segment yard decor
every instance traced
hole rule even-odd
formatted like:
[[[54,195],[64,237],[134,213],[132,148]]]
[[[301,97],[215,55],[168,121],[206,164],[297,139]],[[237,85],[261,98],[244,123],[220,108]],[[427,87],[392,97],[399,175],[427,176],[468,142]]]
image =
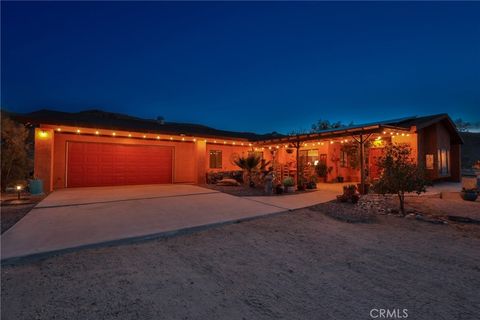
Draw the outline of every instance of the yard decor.
[[[463,200],[468,201],[476,201],[476,200],[478,197],[478,193],[479,191],[475,189],[467,189],[463,188],[460,194]]]
[[[283,180],[283,184],[285,188],[284,192],[294,192],[294,187],[295,183],[293,178],[291,177],[287,177]]]
[[[412,157],[412,153],[411,148],[406,145],[388,145],[385,149],[377,164],[382,172],[379,180],[373,186],[374,191],[381,194],[397,194],[399,200],[400,212],[405,216],[405,193],[415,192],[419,194],[426,191],[426,186],[428,182],[425,178],[425,175],[422,166],[416,165]]]
[[[355,185],[351,184],[352,185],[343,186],[343,194],[338,196],[337,195],[337,200],[341,202],[349,202],[354,204],[357,203],[360,198],[357,188]]]

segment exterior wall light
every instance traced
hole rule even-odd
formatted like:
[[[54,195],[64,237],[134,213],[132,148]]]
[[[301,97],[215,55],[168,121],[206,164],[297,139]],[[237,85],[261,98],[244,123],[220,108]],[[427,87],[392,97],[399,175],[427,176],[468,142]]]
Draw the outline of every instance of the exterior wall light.
[[[59,132],[61,132],[61,128],[59,128],[55,129]]]
[[[116,136],[116,133],[114,132],[111,134],[114,136]]]
[[[39,132],[39,136],[42,138],[47,138],[48,136],[48,135],[47,131],[43,130],[42,130]]]
[[[77,129],[76,132],[78,134],[82,133],[81,132],[80,129]]]
[[[95,131],[95,134],[98,135],[99,135],[99,131]]]

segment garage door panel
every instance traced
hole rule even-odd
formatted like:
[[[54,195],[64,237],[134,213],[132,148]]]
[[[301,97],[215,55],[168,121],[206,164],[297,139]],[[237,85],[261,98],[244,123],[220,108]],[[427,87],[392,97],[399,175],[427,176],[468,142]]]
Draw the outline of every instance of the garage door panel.
[[[68,142],[67,187],[106,186],[114,185],[135,184],[172,183],[172,148],[161,146],[146,146],[79,142]]]

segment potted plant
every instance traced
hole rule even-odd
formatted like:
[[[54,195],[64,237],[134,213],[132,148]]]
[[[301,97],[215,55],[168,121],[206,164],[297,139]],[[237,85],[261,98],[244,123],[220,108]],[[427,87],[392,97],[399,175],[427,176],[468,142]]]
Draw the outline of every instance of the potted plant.
[[[327,179],[328,169],[326,164],[322,162],[319,162],[315,167],[316,174],[323,179],[325,183]]]
[[[316,175],[311,175],[308,182],[306,187],[308,188],[306,189],[316,189],[317,187],[317,182],[318,180]]]
[[[478,196],[478,190],[474,189],[468,189],[462,188],[462,190],[460,194],[463,200],[470,201],[476,201],[476,200]]]
[[[291,193],[295,191],[294,186],[295,185],[294,180],[292,177],[287,177],[283,180],[283,184],[285,188],[284,191],[287,193]]]

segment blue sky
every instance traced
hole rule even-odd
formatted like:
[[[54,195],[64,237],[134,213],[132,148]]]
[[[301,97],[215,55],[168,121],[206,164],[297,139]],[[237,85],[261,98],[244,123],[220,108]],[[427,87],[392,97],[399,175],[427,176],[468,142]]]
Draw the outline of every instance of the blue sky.
[[[480,3],[421,2],[417,3],[363,3],[211,2],[141,2],[2,2],[2,108],[19,112],[26,112],[44,108],[73,111],[96,108],[150,118],[162,115],[169,121],[201,123],[223,129],[267,132],[275,130],[283,132],[309,127],[319,119],[358,123],[406,116],[448,112],[453,118],[480,121]]]

